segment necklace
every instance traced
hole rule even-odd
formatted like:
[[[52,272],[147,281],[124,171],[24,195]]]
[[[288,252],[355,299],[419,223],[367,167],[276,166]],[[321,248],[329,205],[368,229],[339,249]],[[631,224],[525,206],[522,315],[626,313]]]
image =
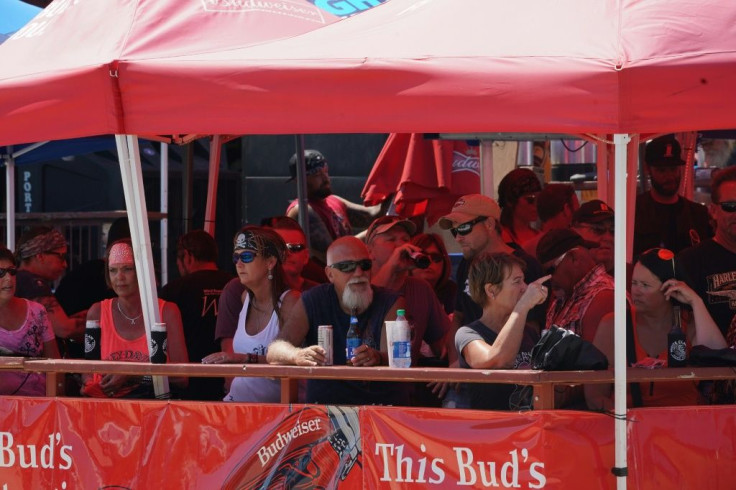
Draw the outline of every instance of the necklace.
[[[120,301],[118,299],[117,303],[117,307],[119,311],[130,323],[134,325],[138,319],[142,317],[142,311],[137,316],[132,318],[126,315],[123,311],[120,305]]]

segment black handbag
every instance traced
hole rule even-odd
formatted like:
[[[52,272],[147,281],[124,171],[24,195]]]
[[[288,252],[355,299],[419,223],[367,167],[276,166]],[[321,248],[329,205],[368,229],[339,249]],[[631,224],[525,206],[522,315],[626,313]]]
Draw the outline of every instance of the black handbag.
[[[689,356],[689,364],[696,366],[710,367],[731,366],[736,366],[736,349],[728,347],[720,349],[712,349],[703,345],[696,345],[691,348]]]
[[[571,331],[553,325],[548,329],[544,331],[540,339],[531,351],[531,364],[533,369],[552,371],[575,370],[604,370],[608,368],[608,360],[604,354],[590,342],[586,341]]]

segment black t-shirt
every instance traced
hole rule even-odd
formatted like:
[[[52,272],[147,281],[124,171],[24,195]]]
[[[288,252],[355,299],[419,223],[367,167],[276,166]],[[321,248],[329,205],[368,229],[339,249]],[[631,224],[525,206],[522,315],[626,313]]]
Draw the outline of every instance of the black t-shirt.
[[[711,238],[713,234],[707,209],[704,205],[688,200],[680,196],[679,200],[673,204],[664,204],[654,201],[649,192],[637,195],[633,252],[635,257],[650,248],[661,247],[669,249],[676,253]]]
[[[716,242],[710,239],[697,246],[683,250],[677,257],[677,261],[683,268],[687,276],[686,281],[698,294],[703,300],[709,312],[725,337],[736,312],[736,253],[731,252]]]
[[[224,271],[216,270],[200,270],[184,276],[168,283],[161,291],[160,295],[162,299],[176,303],[181,312],[183,328],[190,362],[199,362],[207,355],[221,350],[219,343],[215,341],[215,329],[219,297],[224,286],[232,279],[232,275]],[[222,399],[223,393],[222,378],[206,378],[192,377],[189,381],[189,386],[182,397],[203,400],[215,400]]]
[[[470,407],[476,409],[517,410],[531,407],[531,391],[522,386],[510,384],[474,383],[465,383],[462,390],[469,395]],[[481,340],[492,346],[498,335],[479,320],[458,329],[455,338],[455,345],[458,352],[460,368],[471,369],[461,352],[471,341]],[[531,351],[538,339],[537,334],[530,327],[525,327],[524,335],[512,369],[531,369]]]

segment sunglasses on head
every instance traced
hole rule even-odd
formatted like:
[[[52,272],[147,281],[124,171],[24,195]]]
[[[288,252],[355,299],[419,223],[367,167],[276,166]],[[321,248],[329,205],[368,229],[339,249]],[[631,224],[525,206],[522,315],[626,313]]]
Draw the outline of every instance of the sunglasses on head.
[[[306,245],[301,243],[286,243],[286,246],[289,251],[289,252],[294,253],[300,252],[306,249]]]
[[[602,236],[607,233],[610,233],[611,235],[615,235],[615,229],[614,225],[607,226],[602,224],[580,224],[577,226],[590,229],[594,234],[598,236]]]
[[[238,253],[233,253],[232,259],[234,264],[237,264],[239,260],[243,263],[249,263],[253,262],[257,255],[257,253],[252,251],[245,251]]]
[[[4,278],[6,274],[10,274],[11,276],[15,276],[17,273],[17,268],[15,267],[10,267],[6,268],[0,268],[0,278]]]
[[[350,260],[338,262],[331,265],[328,267],[334,268],[342,272],[347,273],[353,273],[358,266],[364,271],[369,271],[372,267],[372,259],[363,259],[361,260]]]
[[[476,224],[486,220],[488,218],[484,216],[480,216],[465,223],[461,224],[456,227],[450,228],[450,231],[454,238],[458,236],[456,235],[464,236],[468,235]]]
[[[731,213],[736,212],[736,201],[723,201],[725,202],[720,202],[716,204],[723,210],[723,211],[727,213]]]

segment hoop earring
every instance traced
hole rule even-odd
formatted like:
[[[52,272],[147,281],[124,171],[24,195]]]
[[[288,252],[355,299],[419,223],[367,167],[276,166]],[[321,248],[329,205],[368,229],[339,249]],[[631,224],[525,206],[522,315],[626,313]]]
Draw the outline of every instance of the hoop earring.
[[[273,280],[273,276],[272,271],[270,268],[268,271],[268,276],[266,277],[270,280]]]

